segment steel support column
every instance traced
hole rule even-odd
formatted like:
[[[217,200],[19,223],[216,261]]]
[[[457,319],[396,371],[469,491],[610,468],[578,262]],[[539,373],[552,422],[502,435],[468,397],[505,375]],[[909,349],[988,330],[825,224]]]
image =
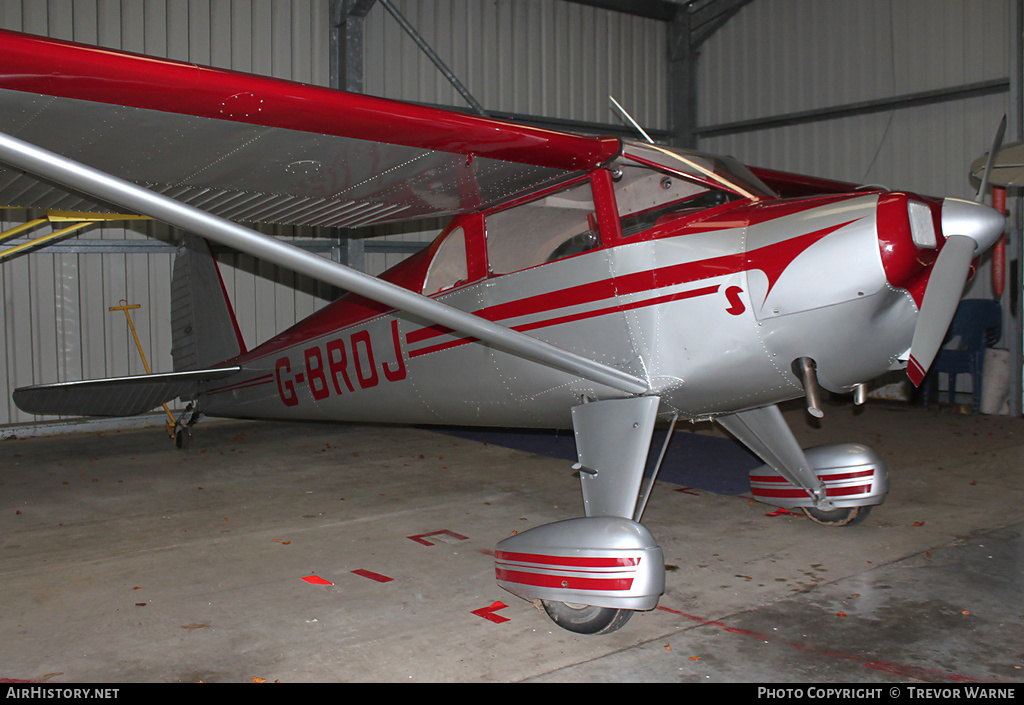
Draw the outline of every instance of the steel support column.
[[[329,45],[330,87],[356,93],[364,93],[364,66],[363,61],[364,19],[376,0],[330,0],[330,40]],[[347,229],[331,228],[334,244],[331,250],[331,259],[365,272],[364,246],[362,240],[347,237]]]
[[[363,51],[363,22],[366,15],[376,0],[330,0],[330,87],[353,92],[363,92],[364,86]]]
[[[668,23],[668,38],[669,84],[668,89],[669,123],[673,134],[670,141],[672,145],[687,148],[696,148],[698,136],[697,125],[697,83],[696,70],[699,53],[699,47],[751,0],[691,0],[678,6],[672,18]]]
[[[686,148],[696,148],[697,106],[696,73],[697,52],[692,40],[691,15],[684,9],[680,9],[668,25],[669,77],[668,95],[669,123],[672,132],[671,145]]]

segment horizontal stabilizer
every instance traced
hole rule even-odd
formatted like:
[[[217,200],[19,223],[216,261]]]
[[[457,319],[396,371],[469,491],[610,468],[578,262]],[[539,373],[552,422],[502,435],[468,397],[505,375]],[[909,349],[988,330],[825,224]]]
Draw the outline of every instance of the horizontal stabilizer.
[[[49,415],[94,416],[128,416],[143,413],[178,397],[194,396],[200,383],[229,376],[239,371],[239,367],[222,368],[88,380],[31,386],[15,389],[13,399],[18,408],[27,413]]]

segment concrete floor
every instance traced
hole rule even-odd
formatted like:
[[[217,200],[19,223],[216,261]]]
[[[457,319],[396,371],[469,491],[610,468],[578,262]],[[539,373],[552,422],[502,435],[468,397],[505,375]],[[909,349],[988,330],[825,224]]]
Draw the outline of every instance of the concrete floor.
[[[0,441],[0,681],[85,682],[388,682],[637,681],[799,683],[1024,683],[1024,420],[871,404],[860,412],[834,405],[813,427],[799,409],[786,413],[803,446],[859,440],[879,450],[890,466],[892,487],[888,499],[859,527],[827,528],[739,496],[718,495],[658,482],[644,519],[666,553],[667,589],[658,609],[637,615],[613,635],[583,637],[562,631],[531,605],[498,588],[491,553],[496,543],[516,531],[582,514],[579,484],[566,462],[414,428],[203,421],[190,451],[177,451],[159,429]],[[331,584],[313,585],[303,579],[314,574]],[[683,432],[719,433],[706,424]]]

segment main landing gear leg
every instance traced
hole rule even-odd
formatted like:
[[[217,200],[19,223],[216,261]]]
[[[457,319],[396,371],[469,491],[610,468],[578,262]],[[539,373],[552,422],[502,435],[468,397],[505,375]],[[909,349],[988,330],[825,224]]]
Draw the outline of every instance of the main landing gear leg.
[[[653,610],[664,590],[664,559],[650,532],[638,522],[644,501],[639,498],[648,452],[660,401],[656,396],[586,403],[572,409],[573,421],[582,489],[586,517],[540,526],[499,542],[496,554],[496,573],[499,585],[523,598],[540,602],[555,624],[580,634],[606,634],[623,626],[635,610]]]
[[[203,414],[195,408],[194,403],[189,403],[184,411],[174,424],[174,438],[176,447],[182,450],[186,450],[190,447],[192,439],[192,427],[199,421]]]
[[[882,502],[888,489],[888,472],[884,462],[872,449],[857,443],[837,443],[804,450],[800,447],[777,407],[771,406],[718,417],[717,421],[765,462],[765,466],[750,471],[751,493],[759,500],[788,509],[799,508],[814,522],[831,526],[852,526],[864,520],[873,506]]]
[[[834,508],[827,498],[824,485],[819,479],[777,406],[772,405],[719,417],[715,419],[728,431],[778,473],[791,483],[804,489],[811,498],[818,509],[828,512]]]

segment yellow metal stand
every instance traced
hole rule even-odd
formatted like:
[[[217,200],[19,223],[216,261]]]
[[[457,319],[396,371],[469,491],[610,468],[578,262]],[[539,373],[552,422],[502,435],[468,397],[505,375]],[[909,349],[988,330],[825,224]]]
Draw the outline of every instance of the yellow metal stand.
[[[151,374],[151,370],[149,366],[134,325],[129,310],[142,308],[140,304],[128,304],[127,301],[122,299],[118,306],[108,307],[108,311],[124,311],[128,325],[139,353],[145,370],[147,374]],[[164,424],[169,434],[173,438],[173,430],[175,423],[174,417],[166,403],[163,403],[163,407],[170,421]]]
[[[141,220],[151,220],[147,216],[60,211],[47,211],[46,217],[32,220],[8,230],[0,234],[0,243],[9,241],[21,233],[25,232],[44,224],[69,223],[73,224],[55,230],[50,233],[0,251],[0,261],[19,253],[62,238],[94,223],[103,222]]]

